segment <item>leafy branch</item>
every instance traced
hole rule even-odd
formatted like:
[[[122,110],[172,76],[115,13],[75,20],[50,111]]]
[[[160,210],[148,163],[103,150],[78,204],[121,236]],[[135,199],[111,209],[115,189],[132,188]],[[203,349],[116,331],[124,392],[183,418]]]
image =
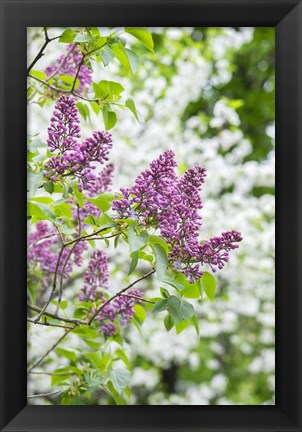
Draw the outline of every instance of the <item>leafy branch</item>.
[[[47,30],[47,27],[43,27],[45,39],[45,41],[43,45],[40,50],[27,69],[27,75],[29,75],[30,71],[40,58],[44,56],[44,51],[48,44],[52,41],[60,38],[60,36],[49,38]]]

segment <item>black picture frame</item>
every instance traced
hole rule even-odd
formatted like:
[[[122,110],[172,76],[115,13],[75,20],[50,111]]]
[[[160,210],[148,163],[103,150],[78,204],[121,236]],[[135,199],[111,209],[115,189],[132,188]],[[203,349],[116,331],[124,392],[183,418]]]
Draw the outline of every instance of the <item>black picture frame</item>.
[[[1,0],[1,206],[1,315],[1,414],[1,431],[189,431],[301,431],[301,353],[301,206],[302,186],[301,145],[301,80],[302,74],[301,55],[302,6],[300,0],[161,0],[59,1]],[[26,217],[25,174],[26,98],[26,26],[81,26],[85,25],[115,26],[272,26],[276,28],[276,229],[276,406],[138,406],[118,407],[74,406],[26,406],[26,399]]]

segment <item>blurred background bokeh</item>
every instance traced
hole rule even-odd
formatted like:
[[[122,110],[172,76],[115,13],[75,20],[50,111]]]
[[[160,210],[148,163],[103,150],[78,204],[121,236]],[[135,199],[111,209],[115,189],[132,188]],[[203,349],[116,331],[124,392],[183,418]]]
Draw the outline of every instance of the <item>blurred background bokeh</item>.
[[[131,185],[137,175],[164,150],[171,149],[175,152],[180,174],[193,165],[203,165],[208,171],[202,194],[204,206],[201,238],[208,238],[230,229],[242,231],[243,239],[239,249],[234,252],[224,270],[216,273],[217,291],[214,302],[194,300],[200,323],[200,341],[191,326],[177,336],[174,329],[167,334],[160,315],[148,315],[140,332],[134,325],[124,328],[124,336],[129,357],[132,363],[132,404],[211,405],[243,405],[274,404],[275,386],[275,281],[274,277],[275,193],[274,123],[275,119],[275,32],[273,28],[151,28],[155,46],[154,54],[137,45],[140,56],[139,71],[132,77],[127,76],[116,61],[105,68],[98,64],[94,66],[94,80],[107,79],[120,82],[147,121],[141,126],[128,112],[119,110],[117,125],[112,129],[113,147],[110,160],[115,166],[113,191]],[[55,103],[41,107],[35,103],[28,106],[28,129],[31,134],[40,133],[41,139],[45,140],[49,120]],[[58,330],[34,327],[28,333],[29,357],[44,353],[57,337]],[[119,286],[129,269],[129,257],[127,248],[110,251],[111,285]],[[58,357],[52,352],[49,361],[29,379],[29,393],[48,391],[50,376],[44,373],[51,362],[51,369],[57,367]],[[32,57],[43,41],[43,34],[33,27],[28,34],[28,57]],[[102,119],[91,112],[91,122],[81,119],[84,135],[103,128]],[[41,70],[61,54],[55,44],[38,64]],[[158,294],[159,284],[155,281],[144,286],[147,296]],[[111,401],[101,393],[96,403],[107,404]],[[68,289],[73,293],[81,288],[81,280]],[[34,399],[31,403],[52,403],[46,399]],[[64,346],[74,346],[76,339],[70,338]],[[138,265],[137,276],[145,269]]]

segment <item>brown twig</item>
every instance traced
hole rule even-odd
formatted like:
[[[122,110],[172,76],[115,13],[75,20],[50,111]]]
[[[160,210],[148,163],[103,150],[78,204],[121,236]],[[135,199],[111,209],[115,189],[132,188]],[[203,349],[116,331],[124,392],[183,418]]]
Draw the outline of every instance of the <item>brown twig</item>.
[[[73,329],[74,327],[65,326],[60,324],[55,324],[47,322],[48,321],[42,322],[37,322],[34,320],[28,317],[27,316],[27,321],[32,323],[38,325],[50,326],[55,327],[69,329]]]
[[[69,56],[74,50],[76,46],[76,44],[74,44],[66,55],[58,66],[54,71],[54,72],[47,77],[47,81],[48,81],[54,77],[60,70],[64,65],[66,63],[67,59]]]
[[[78,325],[83,324],[87,324],[87,322],[83,320],[68,318],[67,318],[48,312],[45,311],[41,314],[47,316],[54,319],[68,323],[70,323]],[[27,308],[33,311],[41,313],[41,309],[33,305],[27,304]]]
[[[46,86],[54,91],[59,93],[70,94],[76,97],[86,101],[89,102],[94,102],[98,103],[99,101],[96,99],[90,99],[83,96],[79,94],[74,91],[62,89],[60,89],[52,85],[47,82],[40,79],[30,74],[28,74],[29,77],[37,81]]]
[[[63,335],[48,349],[46,353],[35,362],[32,365],[28,370],[27,373],[27,375],[29,375],[33,369],[41,363],[53,349],[55,349],[58,344],[71,332],[73,328],[72,328],[63,333]]]
[[[155,304],[155,302],[150,300],[148,300],[138,296],[130,294],[122,294],[119,296],[124,297],[128,297],[143,301],[144,302],[152,304]]]
[[[36,318],[35,319],[36,322],[38,322],[43,314],[46,310],[49,305],[53,295],[56,289],[56,284],[58,272],[59,267],[61,258],[65,247],[66,246],[63,242],[63,244],[59,253],[56,265],[53,283],[52,289],[48,299],[42,308],[40,312]]]
[[[106,305],[110,303],[111,301],[120,296],[126,291],[135,285],[139,282],[145,279],[154,273],[157,270],[153,269],[132,283],[127,286],[117,293],[110,298],[97,309],[93,315],[92,315],[87,324],[90,325],[99,313],[104,309]]]
[[[63,290],[63,286],[64,272],[67,265],[70,257],[78,243],[79,242],[75,243],[74,243],[67,256],[63,265],[61,273],[59,289],[58,298],[58,302],[56,307],[56,311],[55,313],[57,314],[59,310],[62,298]]]
[[[65,390],[63,389],[59,389],[61,390],[57,390],[49,393],[39,394],[27,396],[27,399],[37,398],[42,397],[46,397],[61,393]]]
[[[41,57],[43,57],[46,46],[52,41],[61,37],[59,36],[53,38],[49,38],[48,36],[47,29],[46,27],[43,27],[45,37],[45,41],[43,45],[37,55],[31,63],[27,69],[27,75],[29,75],[29,73],[33,67]]]

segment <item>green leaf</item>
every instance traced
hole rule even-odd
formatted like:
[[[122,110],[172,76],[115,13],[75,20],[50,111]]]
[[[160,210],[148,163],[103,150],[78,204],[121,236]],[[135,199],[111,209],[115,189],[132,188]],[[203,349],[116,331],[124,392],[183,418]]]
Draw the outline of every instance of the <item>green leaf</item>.
[[[169,246],[168,245],[162,237],[154,235],[150,235],[149,238],[149,244],[152,248],[152,245],[157,244],[161,245],[167,254],[168,254],[169,250]]]
[[[190,321],[185,320],[175,325],[176,329],[177,334],[179,334],[184,330],[190,325]]]
[[[196,316],[194,316],[190,318],[190,321],[195,328],[198,338],[200,335],[200,333],[198,321]]]
[[[195,315],[194,307],[189,303],[185,301],[182,301],[180,308],[180,311],[182,316],[184,320],[187,320],[191,318]]]
[[[71,377],[71,375],[67,373],[66,375],[62,374],[63,375],[52,375],[51,378],[51,385],[52,387],[58,385],[62,385],[67,384],[66,381],[67,380]]]
[[[166,289],[162,287],[161,286],[160,291],[163,297],[167,299],[170,295],[169,291]]]
[[[79,326],[74,329],[73,332],[74,333],[86,338],[94,340],[95,339],[99,336],[99,332],[97,329],[82,325],[84,326]]]
[[[93,226],[98,226],[98,222],[97,221],[93,216],[89,214],[85,219],[84,222],[85,224],[89,224]]]
[[[193,306],[191,304],[184,301],[180,301],[176,296],[170,296],[167,301],[168,303],[168,309],[173,318],[173,319],[176,324],[189,319],[195,314]]]
[[[66,358],[72,362],[75,363],[77,359],[77,356],[75,352],[61,348],[56,348],[55,351],[59,356],[62,356]]]
[[[106,130],[109,130],[113,128],[117,122],[117,118],[116,113],[110,110],[109,110],[107,106],[104,106],[102,111],[104,123]]]
[[[154,50],[154,44],[153,39],[151,34],[147,29],[139,27],[126,27],[125,30],[128,33],[132,35],[143,43],[149,50],[153,52]]]
[[[120,239],[120,235],[117,235],[114,240],[114,248],[116,249],[118,245]]]
[[[127,54],[131,69],[132,69],[133,73],[134,73],[137,71],[139,63],[139,59],[136,53],[133,51],[129,49],[125,48],[125,50]]]
[[[167,310],[168,306],[168,300],[166,299],[158,301],[154,304],[152,311],[152,313],[156,313],[161,312]]]
[[[74,30],[68,29],[64,31],[59,39],[59,42],[62,43],[69,43],[73,42],[74,39],[76,35],[76,32]]]
[[[66,182],[65,181],[63,192],[63,198],[66,199],[68,198],[69,193],[71,189],[70,183]]]
[[[30,72],[30,76],[31,75],[43,81],[47,78],[46,73],[41,71],[35,70],[31,70]]]
[[[116,391],[112,382],[110,381],[109,381],[104,388],[112,397],[116,405],[126,405],[127,403],[127,402],[123,396],[124,395],[121,395]]]
[[[96,102],[90,102],[90,105],[97,116],[100,113],[101,109],[100,105]]]
[[[201,297],[202,293],[199,279],[198,281],[195,282],[191,284],[190,282],[186,281],[186,283],[184,283],[185,288],[181,291],[181,295],[187,298],[197,298]]]
[[[124,389],[128,386],[130,381],[131,375],[128,369],[124,368],[117,368],[119,369],[111,370],[110,373],[110,377],[114,386],[114,387],[119,394],[121,394]]]
[[[125,103],[125,106],[132,112],[136,119],[140,124],[144,124],[145,122],[145,120],[143,116],[137,110],[134,102],[132,98],[128,98]]]
[[[127,53],[121,41],[117,42],[119,43],[114,43],[111,45],[110,46],[110,50],[119,61],[126,70],[127,71],[131,71],[131,66],[128,58]]]
[[[134,314],[135,318],[139,320],[139,321],[141,325],[144,321],[146,317],[146,312],[145,308],[141,305],[139,304],[135,304],[133,310],[134,308]]]
[[[124,363],[128,369],[131,369],[131,363],[126,354],[122,349],[119,349],[115,351],[115,354],[119,357],[116,359],[122,359]]]
[[[181,306],[181,302],[177,297],[172,295],[167,300],[167,307],[175,323],[176,324],[180,322],[184,319],[182,315],[180,310]]]
[[[182,284],[177,282],[170,278],[164,277],[160,279],[162,280],[161,281],[173,287],[179,292],[183,289],[183,285]]]
[[[131,253],[136,251],[140,249],[146,245],[148,241],[148,235],[147,231],[143,231],[138,235],[137,235],[133,226],[129,226],[128,231],[128,241]]]
[[[84,119],[85,120],[90,118],[90,113],[89,109],[87,105],[81,102],[77,102],[77,107],[79,111],[79,112]]]
[[[109,47],[107,46],[105,46],[99,54],[101,58],[104,65],[105,66],[107,66],[114,57],[114,56]]]
[[[54,211],[55,209],[55,214],[60,217],[64,215],[67,219],[71,219],[73,216],[72,209],[71,211],[71,206],[65,202],[63,202],[57,205],[53,205]]]
[[[99,97],[103,95],[119,95],[124,91],[124,87],[120,84],[113,81],[103,80],[98,83],[98,87],[101,92],[101,95],[96,97]]]
[[[61,310],[65,310],[68,306],[68,301],[66,300],[62,301],[60,303],[60,308]],[[58,303],[58,301],[56,300],[54,300],[50,303],[56,306]]]
[[[34,196],[37,190],[41,185],[43,180],[43,171],[42,169],[39,173],[35,173],[29,170],[28,171],[28,179],[27,177],[28,183],[28,191],[30,196]]]
[[[54,191],[54,183],[50,180],[46,182],[45,182],[43,186],[44,186],[44,188],[48,193],[52,194]]]
[[[69,75],[59,75],[58,78],[66,84],[68,88],[73,86],[74,81],[74,77]],[[75,85],[74,89],[76,90],[79,87],[80,83],[79,79],[76,79]]]
[[[174,324],[173,318],[172,318],[170,314],[168,314],[164,319],[164,323],[165,327],[168,332],[173,328]]]
[[[111,203],[114,199],[114,195],[109,193],[104,193],[95,198],[86,198],[86,199],[97,207],[103,212],[105,212],[111,208]]]
[[[75,183],[72,187],[73,192],[75,196],[77,199],[77,201],[80,207],[83,207],[84,203],[84,197],[82,193],[82,192],[79,191],[77,183],[76,185]]]
[[[40,203],[49,204],[53,203],[53,199],[51,197],[45,196],[40,196],[36,197],[33,197],[29,200],[34,201]]]
[[[98,351],[94,351],[96,352],[92,352],[84,354],[84,358],[85,357],[90,361],[92,365],[98,369],[98,371],[102,371],[101,372],[105,370],[107,365],[109,361],[109,358],[107,354],[102,355],[102,353]]]
[[[53,222],[58,223],[58,222],[55,215],[49,208],[49,207],[41,203],[36,204],[32,202],[28,202],[27,211],[28,216],[30,216],[34,217],[38,220],[49,220]]]
[[[89,393],[91,393],[103,383],[104,379],[104,377],[102,376],[91,376],[87,374],[84,374],[87,386]]]
[[[130,254],[131,258],[131,262],[130,267],[128,274],[128,275],[132,274],[136,267],[138,263],[138,253],[135,251]]]
[[[212,301],[214,300],[216,287],[216,281],[214,277],[209,272],[205,272],[202,276],[200,280],[201,286],[205,292],[208,298]]]
[[[163,247],[159,244],[156,243],[152,245],[152,246],[156,259],[156,273],[159,280],[163,277],[167,269],[168,264],[168,260],[166,252]]]
[[[87,34],[80,34],[78,33],[75,37],[73,41],[75,42],[79,42],[82,43],[91,41],[94,38],[91,35]]]

